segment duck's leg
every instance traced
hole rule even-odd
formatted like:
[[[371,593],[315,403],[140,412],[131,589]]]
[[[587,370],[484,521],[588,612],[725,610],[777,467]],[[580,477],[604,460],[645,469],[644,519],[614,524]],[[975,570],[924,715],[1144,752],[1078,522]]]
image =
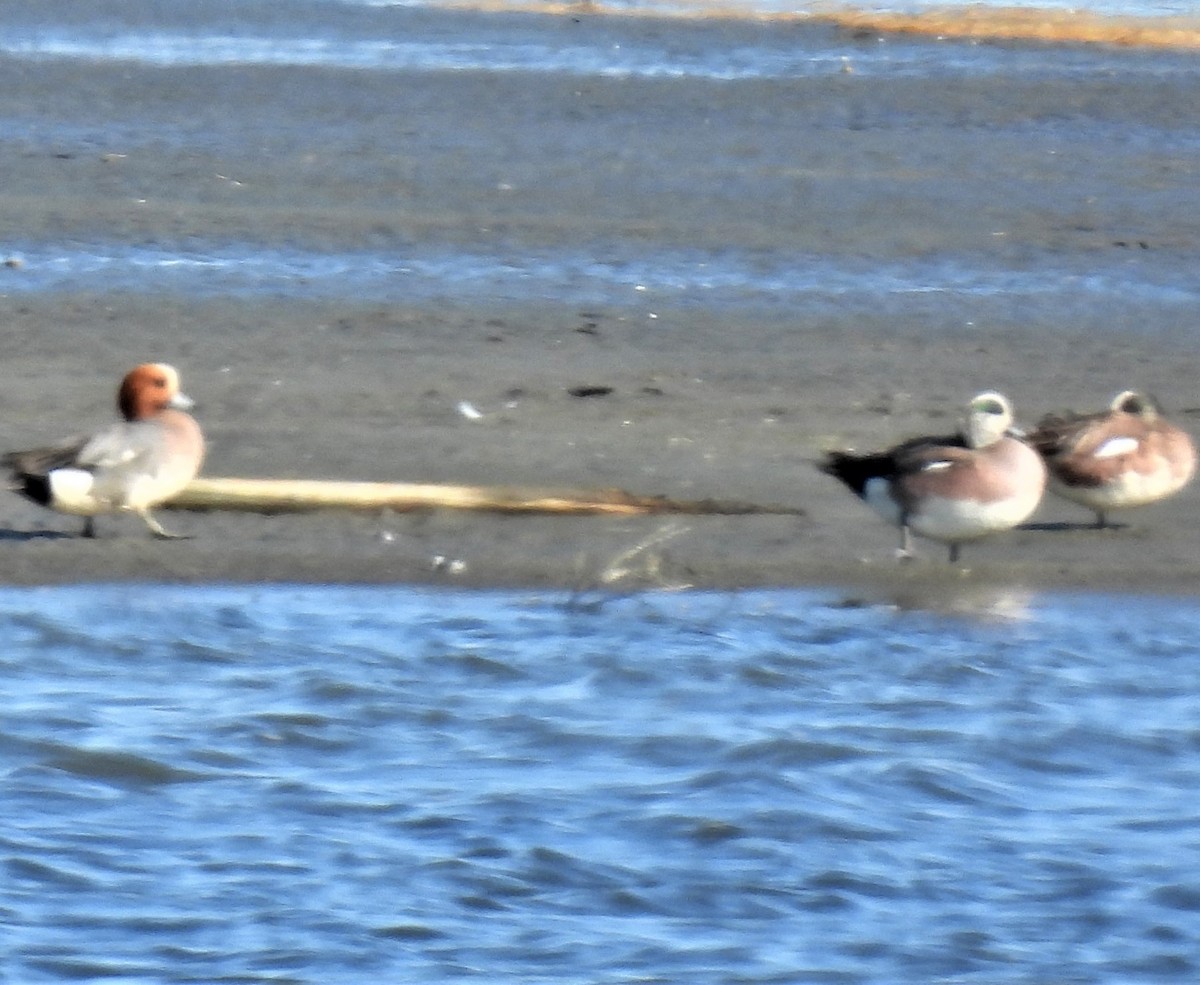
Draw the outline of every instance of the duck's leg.
[[[949,544],[949,563],[956,564],[959,562],[960,552],[960,547],[959,543],[955,542]]]
[[[135,511],[140,518],[144,521],[152,533],[156,538],[169,540],[180,539],[189,539],[189,535],[175,534],[165,530],[153,516],[148,509],[140,509]]]
[[[1103,511],[1095,510],[1096,516],[1095,529],[1105,529],[1108,525],[1106,517]]]
[[[94,517],[88,515],[85,519],[83,528],[81,534],[81,536],[85,538],[94,539],[96,536]]]
[[[912,549],[911,534],[907,523],[902,523],[900,527],[900,544],[897,550],[896,555],[898,560],[904,562],[913,560],[915,556]]]

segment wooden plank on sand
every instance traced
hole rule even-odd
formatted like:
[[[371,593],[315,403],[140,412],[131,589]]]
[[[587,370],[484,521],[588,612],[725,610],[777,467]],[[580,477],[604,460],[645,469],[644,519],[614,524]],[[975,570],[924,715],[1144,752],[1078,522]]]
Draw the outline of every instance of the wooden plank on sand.
[[[805,515],[798,507],[756,505],[748,502],[709,499],[684,500],[632,494],[618,489],[588,491],[550,490],[533,488],[415,483],[277,479],[197,478],[163,507],[202,511],[217,510],[268,513],[297,512],[325,509],[369,510],[388,509],[399,512],[438,508],[510,513],[639,515],[644,514]]]

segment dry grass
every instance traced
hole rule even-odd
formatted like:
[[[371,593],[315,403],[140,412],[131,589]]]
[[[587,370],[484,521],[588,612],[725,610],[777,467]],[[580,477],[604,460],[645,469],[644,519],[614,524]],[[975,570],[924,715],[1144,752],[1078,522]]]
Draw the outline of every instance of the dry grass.
[[[1129,47],[1189,50],[1200,49],[1200,17],[1146,17],[1108,16],[1072,10],[985,7],[973,5],[949,6],[912,14],[868,10],[836,4],[817,4],[798,12],[755,12],[718,0],[656,0],[646,8],[609,6],[604,0],[562,0],[555,2],[531,0],[449,0],[462,9],[506,11],[523,10],[551,15],[615,15],[625,17],[700,19],[736,19],[785,22],[808,21],[832,23],[849,30],[983,40],[1021,40],[1054,43],[1090,43]]]
[[[1057,43],[1095,43],[1134,47],[1200,49],[1200,20],[1193,18],[1140,18],[1098,15],[1080,11],[962,6],[910,14],[843,9],[825,9],[814,16],[853,30],[986,40],[1028,40]]]

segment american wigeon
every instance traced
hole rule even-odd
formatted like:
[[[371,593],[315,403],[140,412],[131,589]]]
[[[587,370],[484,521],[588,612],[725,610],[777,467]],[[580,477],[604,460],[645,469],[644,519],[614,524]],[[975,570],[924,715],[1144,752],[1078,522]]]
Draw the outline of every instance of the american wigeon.
[[[1095,511],[1097,529],[1107,526],[1106,511],[1149,504],[1178,492],[1192,477],[1196,468],[1196,448],[1188,433],[1167,421],[1153,400],[1129,389],[1115,396],[1108,410],[1096,413],[1047,415],[1029,436],[1030,443],[1043,455],[1049,469],[1051,490],[1065,498]]]
[[[73,439],[54,446],[8,453],[0,461],[13,471],[14,489],[34,502],[63,513],[86,517],[83,536],[95,536],[94,516],[126,510],[140,516],[156,537],[172,538],[149,512],[151,508],[181,491],[196,474],[204,457],[204,440],[198,424],[186,411],[194,402],[180,391],[178,372],[167,364],[142,364],[127,373],[118,391],[118,406],[124,421],[82,438]]]
[[[1014,417],[1008,399],[996,392],[984,392],[971,399],[961,433],[949,436],[913,438],[885,452],[862,455],[839,451],[829,452],[821,465],[822,470],[838,479],[901,531],[900,557],[911,557],[910,532],[948,544],[950,562],[958,562],[960,544],[1013,528],[1028,518],[1037,507],[1045,487],[1046,469],[1036,451],[1010,433]]]

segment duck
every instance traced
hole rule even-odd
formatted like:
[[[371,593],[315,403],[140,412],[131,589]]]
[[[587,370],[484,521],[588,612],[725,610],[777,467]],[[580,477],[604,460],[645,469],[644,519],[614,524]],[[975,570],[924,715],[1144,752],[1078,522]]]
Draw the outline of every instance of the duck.
[[[912,533],[948,545],[950,564],[959,563],[961,544],[1017,527],[1032,515],[1040,503],[1047,480],[1047,468],[1038,453],[1015,433],[1012,405],[1004,395],[987,390],[970,399],[964,422],[957,435],[915,437],[880,453],[862,454],[838,450],[827,452],[819,467],[851,490],[885,520],[899,528],[901,536],[897,557],[912,559]]]
[[[1053,493],[1093,511],[1097,530],[1109,526],[1108,511],[1146,505],[1172,496],[1188,484],[1196,471],[1197,457],[1194,441],[1186,431],[1166,420],[1156,400],[1132,389],[1116,394],[1106,411],[1083,414],[1074,413],[1045,415],[1027,439],[1043,457],[1049,470],[1049,488]]]
[[[12,488],[27,499],[58,512],[85,517],[82,537],[95,537],[95,516],[128,511],[140,517],[155,538],[176,539],[152,516],[151,509],[181,491],[197,474],[204,458],[205,444],[201,428],[188,412],[195,402],[180,390],[179,372],[167,363],[144,363],[127,372],[118,388],[117,405],[123,420],[86,436],[73,438],[51,446],[11,452],[0,457],[0,463],[12,471]]]

